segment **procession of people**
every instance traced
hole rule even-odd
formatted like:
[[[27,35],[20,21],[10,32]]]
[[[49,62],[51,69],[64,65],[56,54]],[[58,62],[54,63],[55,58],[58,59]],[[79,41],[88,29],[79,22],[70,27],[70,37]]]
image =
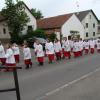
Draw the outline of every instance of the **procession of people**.
[[[95,51],[99,53],[100,53],[100,39],[98,38],[94,40],[95,39],[83,40],[80,38],[81,39],[77,39],[71,40],[73,39],[67,39],[69,38],[65,37],[61,40],[63,41],[59,41],[57,38],[53,43],[50,39],[47,39],[47,42],[45,44],[45,50],[43,50],[43,45],[37,40],[35,41],[33,45],[34,49],[34,55],[35,55],[39,66],[43,66],[45,61],[46,56],[48,59],[48,63],[51,64],[56,60],[57,61],[61,61],[61,59],[71,59],[71,57],[77,58],[81,56],[86,55],[90,53],[90,54],[94,54]],[[16,67],[17,64],[21,62],[20,59],[21,55],[19,47],[16,43],[10,44],[8,43],[5,49],[1,42],[0,41],[0,58],[1,66],[6,66],[7,68],[10,67]],[[25,40],[22,47],[23,53],[23,63],[25,64],[25,68],[27,69],[32,68],[33,64],[32,63],[32,58],[33,58],[31,54],[32,54],[30,47],[28,47],[28,44]],[[2,71],[12,71],[8,69],[4,70]]]

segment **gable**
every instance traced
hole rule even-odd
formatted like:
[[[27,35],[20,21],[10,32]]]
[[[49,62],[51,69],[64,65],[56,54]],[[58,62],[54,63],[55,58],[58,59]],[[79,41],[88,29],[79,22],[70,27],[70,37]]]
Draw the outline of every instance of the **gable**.
[[[99,21],[97,17],[93,11],[94,10],[85,10],[87,11],[76,12],[75,14],[79,19],[80,21],[84,20],[85,17],[91,12],[93,14],[97,21]]]

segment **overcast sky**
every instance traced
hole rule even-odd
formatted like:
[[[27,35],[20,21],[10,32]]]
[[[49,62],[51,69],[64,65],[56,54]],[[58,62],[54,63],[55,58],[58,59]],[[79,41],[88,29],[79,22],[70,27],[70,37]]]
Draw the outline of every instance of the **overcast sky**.
[[[41,10],[43,14],[45,17],[54,16],[62,14],[74,12],[86,10],[91,9],[93,10],[99,19],[100,19],[100,0],[23,0],[29,8],[35,8]],[[5,0],[0,0],[0,11],[4,6],[4,4]],[[80,5],[79,6],[79,7],[76,6]]]

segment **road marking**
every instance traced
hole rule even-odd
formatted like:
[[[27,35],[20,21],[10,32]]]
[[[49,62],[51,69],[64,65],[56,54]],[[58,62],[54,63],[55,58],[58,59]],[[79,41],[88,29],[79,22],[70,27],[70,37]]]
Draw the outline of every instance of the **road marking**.
[[[45,96],[49,96],[54,94],[60,91],[61,90],[63,90],[65,88],[69,87],[69,86],[74,84],[90,76],[99,71],[100,71],[100,68],[97,69],[79,78],[68,83],[56,89],[45,94]]]

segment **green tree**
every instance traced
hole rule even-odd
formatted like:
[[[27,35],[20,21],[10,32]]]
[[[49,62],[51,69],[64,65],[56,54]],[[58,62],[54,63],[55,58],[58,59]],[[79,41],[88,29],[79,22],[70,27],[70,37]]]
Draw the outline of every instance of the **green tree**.
[[[99,19],[99,23],[100,25],[100,21]]]
[[[28,16],[27,15],[24,10],[25,10],[23,6],[23,2],[18,0],[16,0],[16,4],[14,1],[15,0],[5,0],[6,7],[2,9],[2,12],[1,12],[3,16],[7,19],[7,23],[9,27],[9,29],[11,33],[10,36],[11,34],[11,38],[12,40],[16,40],[18,39],[15,39],[19,37],[19,33],[21,33],[21,31],[25,28],[23,27],[27,25],[26,24],[29,20]]]
[[[56,38],[57,37],[55,33],[52,33],[49,37],[52,42],[54,42],[54,41]]]
[[[26,35],[24,36],[27,38],[39,37],[40,38],[46,38],[46,35],[44,31],[40,29],[38,29],[34,31],[32,30],[28,30]]]
[[[33,15],[36,19],[40,19],[43,18],[42,12],[39,10],[33,9],[32,7],[31,11]]]

